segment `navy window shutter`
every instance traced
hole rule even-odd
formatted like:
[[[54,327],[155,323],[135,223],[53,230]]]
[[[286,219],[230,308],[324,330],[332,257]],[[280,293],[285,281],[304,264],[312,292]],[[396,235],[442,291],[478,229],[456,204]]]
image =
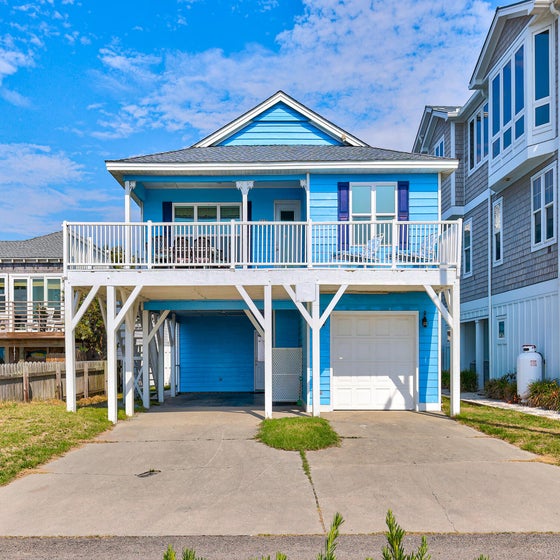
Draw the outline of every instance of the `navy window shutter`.
[[[398,221],[409,221],[409,181],[399,181],[397,186],[398,188]],[[406,250],[408,246],[408,227],[402,224],[399,228],[399,248],[402,250]]]
[[[163,202],[162,205],[162,222],[172,222],[173,220],[173,209],[172,202]]]
[[[338,182],[338,195],[337,199],[338,203],[338,221],[349,221],[349,191],[350,187],[349,182]],[[349,241],[349,226],[338,225],[338,250],[347,250]]]

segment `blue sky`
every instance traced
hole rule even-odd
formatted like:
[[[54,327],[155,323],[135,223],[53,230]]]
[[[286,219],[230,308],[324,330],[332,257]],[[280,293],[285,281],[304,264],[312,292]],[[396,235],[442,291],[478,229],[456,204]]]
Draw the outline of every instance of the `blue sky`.
[[[346,0],[81,0],[0,0],[0,239],[21,239],[60,230],[62,221],[121,221],[123,217],[123,190],[105,170],[104,160],[187,147],[281,89],[373,146],[410,150],[425,104],[461,104],[468,98],[467,83],[498,3],[494,0]]]

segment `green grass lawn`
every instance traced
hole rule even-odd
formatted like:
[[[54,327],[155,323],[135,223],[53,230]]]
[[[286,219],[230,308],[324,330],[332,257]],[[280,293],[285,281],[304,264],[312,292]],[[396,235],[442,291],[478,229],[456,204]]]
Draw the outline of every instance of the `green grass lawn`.
[[[36,467],[110,428],[112,424],[107,418],[107,408],[98,404],[79,407],[76,413],[66,412],[65,403],[58,401],[25,403],[7,402],[0,403],[0,485],[7,484],[24,470]],[[124,412],[119,409],[119,419],[125,419]]]
[[[456,417],[458,421],[488,435],[502,439],[522,449],[542,456],[545,461],[560,465],[560,421],[509,410],[474,404],[461,401],[461,414]],[[449,399],[445,397],[442,400],[442,409],[449,416]]]
[[[315,417],[288,417],[275,419],[266,419],[262,422],[256,439],[274,448],[295,451],[319,450],[328,447],[339,445],[340,441],[338,434],[334,431],[326,419]]]

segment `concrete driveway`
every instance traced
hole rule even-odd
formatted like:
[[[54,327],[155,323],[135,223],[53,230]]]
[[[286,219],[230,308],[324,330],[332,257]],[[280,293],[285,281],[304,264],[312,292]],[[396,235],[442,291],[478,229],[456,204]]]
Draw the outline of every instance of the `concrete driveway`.
[[[406,531],[435,532],[531,532],[558,531],[560,527],[560,468],[537,462],[534,456],[435,414],[384,412],[340,412],[325,414],[344,439],[340,448],[308,453],[313,486],[303,472],[299,453],[272,450],[252,439],[262,416],[251,409],[195,410],[167,404],[117,425],[114,429],[81,448],[0,489],[0,536],[193,535],[319,534],[337,510],[345,517],[342,533],[365,533],[383,531],[386,510],[391,508]]]

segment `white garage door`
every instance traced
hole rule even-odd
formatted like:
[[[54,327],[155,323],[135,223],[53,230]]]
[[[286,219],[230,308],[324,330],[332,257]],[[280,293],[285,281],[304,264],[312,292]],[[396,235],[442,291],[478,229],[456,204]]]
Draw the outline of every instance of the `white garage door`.
[[[334,313],[331,317],[331,362],[333,370],[333,405],[335,409],[407,410],[415,408],[414,385],[417,357],[416,346],[416,330],[417,320],[415,315],[394,313],[390,314],[356,312],[354,313]]]

